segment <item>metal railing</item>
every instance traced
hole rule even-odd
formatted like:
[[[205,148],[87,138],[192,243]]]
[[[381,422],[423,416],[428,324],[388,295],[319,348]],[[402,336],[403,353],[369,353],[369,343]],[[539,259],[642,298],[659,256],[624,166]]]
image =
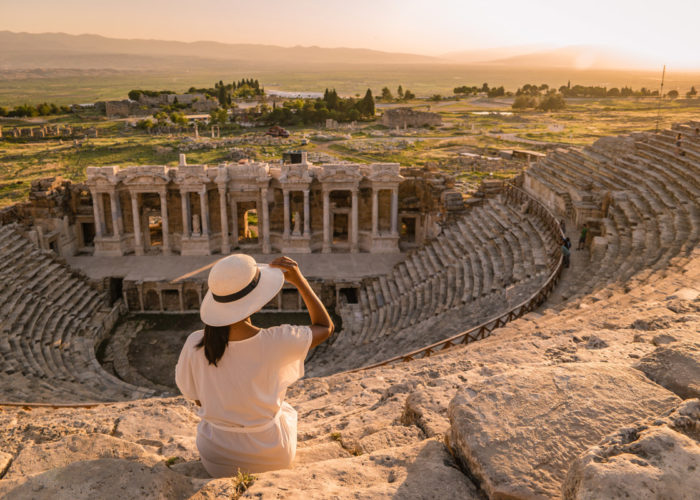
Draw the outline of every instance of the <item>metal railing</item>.
[[[421,348],[380,362],[339,373],[352,373],[392,364],[426,358],[457,345],[465,345],[488,337],[492,331],[534,310],[542,304],[559,281],[563,265],[563,257],[558,245],[555,250],[559,257],[552,265],[550,274],[542,287],[525,300],[509,310],[461,333]],[[518,203],[531,202],[531,210],[546,224],[556,241],[560,241],[564,238],[564,234],[556,217],[543,205],[530,194],[510,183],[504,185],[504,194],[507,200]]]

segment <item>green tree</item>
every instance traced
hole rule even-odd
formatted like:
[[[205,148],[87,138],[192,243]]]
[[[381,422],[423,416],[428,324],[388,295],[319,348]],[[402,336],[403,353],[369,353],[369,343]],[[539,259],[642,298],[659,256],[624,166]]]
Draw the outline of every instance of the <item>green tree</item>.
[[[213,124],[217,124],[222,125],[226,123],[228,116],[227,110],[222,108],[217,108],[210,111],[210,119]]]
[[[170,114],[170,118],[171,122],[177,125],[186,126],[188,123],[187,119],[184,114],[185,113],[179,112],[173,112]]]
[[[375,117],[375,101],[371,91],[372,90],[368,88],[364,97],[359,104],[359,109],[360,113],[364,116],[371,117]]]
[[[566,104],[563,96],[559,93],[550,93],[543,97],[537,106],[537,109],[547,112],[548,111],[557,111],[565,108]]]
[[[533,108],[537,106],[537,102],[535,98],[526,94],[521,94],[516,97],[512,105],[512,109],[518,110],[530,108]]]
[[[402,87],[402,85],[399,85],[397,89],[397,96],[399,100],[405,99],[404,98],[404,91]]]
[[[381,93],[381,99],[384,101],[391,101],[393,100],[393,96],[389,88],[387,87],[383,87]]]
[[[674,90],[670,90],[667,94],[668,97],[673,100],[679,97],[679,93],[677,90],[673,89]]]
[[[442,96],[439,94],[435,94],[431,96],[430,99],[432,101],[438,102],[442,100]]]
[[[415,94],[414,94],[408,89],[406,89],[404,93],[404,100],[407,101],[414,99],[415,99]]]
[[[689,98],[693,98],[697,95],[697,91],[693,85],[690,90],[686,93],[686,97]]]
[[[155,125],[153,121],[147,118],[148,119],[143,119],[138,121],[136,125],[139,129],[150,131]]]

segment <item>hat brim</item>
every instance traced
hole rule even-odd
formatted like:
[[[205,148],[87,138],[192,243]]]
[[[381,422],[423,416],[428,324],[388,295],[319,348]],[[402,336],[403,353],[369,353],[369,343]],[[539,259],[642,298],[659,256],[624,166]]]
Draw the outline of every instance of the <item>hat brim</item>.
[[[257,285],[249,294],[238,300],[231,302],[218,302],[214,299],[211,290],[207,291],[200,308],[200,318],[206,325],[215,326],[227,326],[247,318],[258,311],[277,295],[284,283],[284,274],[279,268],[273,268],[266,264],[257,264],[260,271],[260,279]]]

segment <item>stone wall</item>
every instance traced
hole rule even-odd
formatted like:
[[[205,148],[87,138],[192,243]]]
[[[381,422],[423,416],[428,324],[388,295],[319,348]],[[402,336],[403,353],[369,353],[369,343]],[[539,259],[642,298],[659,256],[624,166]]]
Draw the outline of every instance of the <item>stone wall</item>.
[[[390,128],[401,127],[399,128],[414,127],[437,126],[442,125],[442,119],[439,114],[430,112],[420,111],[414,110],[410,108],[396,108],[394,109],[388,109],[384,111],[381,119],[383,125]]]

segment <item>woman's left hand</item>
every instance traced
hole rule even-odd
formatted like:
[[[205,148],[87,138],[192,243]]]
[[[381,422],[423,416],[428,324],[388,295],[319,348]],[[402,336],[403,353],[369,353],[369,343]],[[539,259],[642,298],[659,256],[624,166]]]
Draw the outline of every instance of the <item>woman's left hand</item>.
[[[285,280],[291,284],[296,285],[304,279],[296,261],[286,256],[282,256],[273,260],[269,265],[272,267],[278,268],[283,271]]]

